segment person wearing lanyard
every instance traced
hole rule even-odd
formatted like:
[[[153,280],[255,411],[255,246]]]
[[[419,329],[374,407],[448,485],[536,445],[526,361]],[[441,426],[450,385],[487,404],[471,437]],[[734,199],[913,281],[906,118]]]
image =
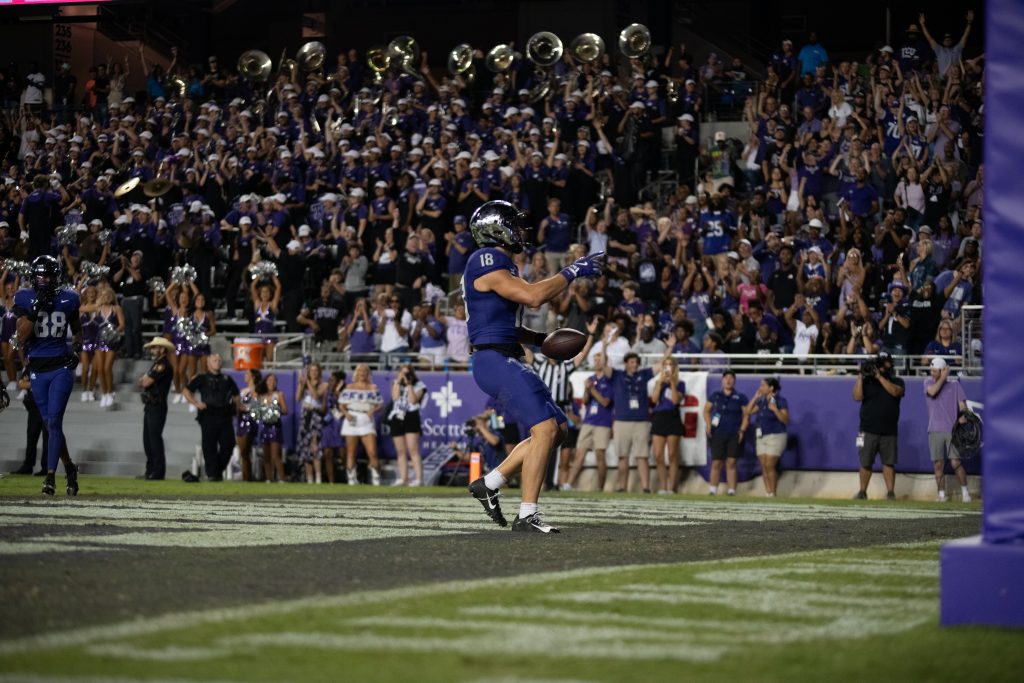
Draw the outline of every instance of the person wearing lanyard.
[[[711,395],[704,409],[704,418],[706,433],[710,444],[712,459],[709,486],[709,495],[715,495],[719,486],[723,460],[726,466],[727,494],[734,495],[737,482],[736,460],[739,455],[741,443],[748,424],[748,418],[745,408],[748,402],[747,396],[735,390],[736,376],[732,370],[726,370],[722,377],[722,389]]]
[[[779,395],[782,386],[777,378],[769,377],[762,380],[760,387],[746,407],[747,419],[755,413],[759,415],[756,433],[756,453],[761,465],[763,480],[767,496],[772,498],[776,495],[778,479],[777,464],[786,446],[787,440],[786,430],[790,420],[790,416],[787,399]]]
[[[576,486],[587,452],[593,447],[598,471],[597,491],[603,491],[607,473],[606,451],[610,442],[613,420],[613,393],[611,380],[605,375],[604,370],[607,365],[607,356],[599,351],[593,358],[594,374],[587,379],[582,400],[583,410],[583,423],[577,439],[575,455],[569,475],[562,489],[569,490]]]
[[[631,352],[624,356],[625,370],[615,370],[606,366],[605,374],[612,382],[614,402],[614,420],[613,425],[614,441],[618,458],[617,492],[626,492],[631,461],[636,461],[642,490],[650,494],[649,453],[650,434],[651,428],[647,384],[660,369],[663,362],[657,362],[654,367],[640,369],[640,356]]]

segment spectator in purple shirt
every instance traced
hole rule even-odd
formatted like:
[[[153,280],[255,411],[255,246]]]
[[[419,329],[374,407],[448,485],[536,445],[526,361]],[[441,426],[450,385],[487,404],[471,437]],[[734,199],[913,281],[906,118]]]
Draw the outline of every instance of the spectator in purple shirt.
[[[966,472],[961,463],[958,451],[951,441],[952,430],[957,421],[965,421],[961,414],[967,410],[966,397],[962,386],[957,380],[949,378],[950,368],[944,359],[937,357],[930,362],[930,376],[923,384],[928,411],[928,442],[931,459],[933,463],[937,489],[937,500],[943,503],[946,499],[945,480],[945,461],[948,459],[960,484],[962,502],[966,503],[972,501],[968,489]]]

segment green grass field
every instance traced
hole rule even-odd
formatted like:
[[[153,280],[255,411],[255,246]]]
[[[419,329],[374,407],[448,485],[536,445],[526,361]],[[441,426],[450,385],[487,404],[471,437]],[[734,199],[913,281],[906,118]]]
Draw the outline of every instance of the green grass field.
[[[976,529],[978,505],[860,501],[559,494],[545,498],[545,506],[567,529],[556,538],[515,535],[487,524],[477,504],[452,489],[384,490],[369,487],[161,482],[89,477],[79,499],[42,499],[35,476],[0,478],[0,600],[6,619],[26,624],[22,634],[8,620],[0,638],[0,683],[243,681],[405,681],[449,683],[610,683],[624,681],[1018,681],[1024,662],[1024,631],[938,627],[938,555],[940,540]],[[215,572],[222,595],[202,590],[203,572]],[[62,619],[60,604],[81,603]],[[814,545],[833,549],[779,552]]]
[[[940,629],[937,625],[937,545],[928,544],[782,555],[762,559],[587,570],[362,593],[157,618],[0,645],[0,669],[10,681],[14,672],[32,672],[39,681],[86,679],[282,681],[592,681],[887,680],[1018,681],[1024,661],[1021,633],[978,628]]]

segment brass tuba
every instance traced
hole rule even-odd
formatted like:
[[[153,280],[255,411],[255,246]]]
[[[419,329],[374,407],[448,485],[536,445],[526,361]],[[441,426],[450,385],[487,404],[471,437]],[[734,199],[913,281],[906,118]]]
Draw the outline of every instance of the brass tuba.
[[[641,24],[635,23],[628,26],[621,31],[618,38],[618,46],[621,53],[626,57],[630,59],[642,59],[647,56],[651,48],[651,35],[649,29]]]
[[[388,44],[386,52],[390,68],[410,74],[418,78],[419,74],[415,71],[420,59],[420,49],[415,39],[411,36],[403,35],[395,38]]]
[[[298,51],[295,60],[299,69],[305,72],[309,72],[318,71],[324,64],[326,57],[326,48],[323,43],[316,41],[306,42]]]
[[[531,36],[526,45],[526,57],[541,68],[549,68],[555,65],[562,57],[564,48],[561,40],[553,32],[541,31]]]
[[[263,51],[256,49],[252,49],[241,54],[237,63],[237,69],[242,78],[248,81],[255,82],[265,82],[269,77],[272,70],[272,65],[271,58]]]
[[[173,97],[180,99],[184,98],[187,88],[187,83],[180,75],[174,75],[169,78],[167,82],[167,87]]]
[[[451,75],[456,77],[460,76],[465,80],[467,84],[471,84],[475,79],[476,73],[476,69],[473,63],[473,50],[471,46],[465,42],[454,47],[451,51],[448,58],[448,69]]]
[[[487,54],[485,59],[485,63],[489,71],[496,73],[502,73],[508,70],[512,65],[515,55],[510,45],[506,44],[499,44],[492,48]]]
[[[576,62],[587,64],[596,62],[602,57],[605,51],[605,44],[603,40],[599,35],[592,33],[584,33],[577,36],[570,45],[570,54]]]

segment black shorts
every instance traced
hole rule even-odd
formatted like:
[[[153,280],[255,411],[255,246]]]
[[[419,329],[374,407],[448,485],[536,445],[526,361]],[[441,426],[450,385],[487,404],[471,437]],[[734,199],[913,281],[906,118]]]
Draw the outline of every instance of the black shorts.
[[[673,436],[683,436],[684,432],[682,420],[678,409],[653,411],[651,414],[651,421],[652,425],[651,432],[652,436],[660,436],[664,437]]]
[[[713,460],[723,460],[727,458],[737,458],[740,453],[739,433],[732,434],[712,434],[710,441],[711,452]]]
[[[565,439],[561,445],[562,448],[576,449],[579,433],[579,429],[573,427],[567,428],[567,433]]]
[[[411,433],[417,434],[421,433],[421,423],[419,410],[407,412],[402,419],[392,418],[388,420],[391,436],[396,437]]]
[[[519,443],[521,439],[518,424],[513,422],[507,422],[505,426],[501,431],[502,436],[505,444],[512,445]]]

